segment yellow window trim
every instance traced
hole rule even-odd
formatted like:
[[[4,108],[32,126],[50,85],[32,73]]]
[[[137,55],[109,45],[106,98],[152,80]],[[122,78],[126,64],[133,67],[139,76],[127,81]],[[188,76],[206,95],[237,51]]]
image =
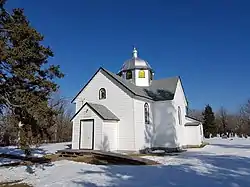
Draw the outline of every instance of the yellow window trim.
[[[139,73],[139,78],[145,78],[145,71],[144,70],[140,70]]]

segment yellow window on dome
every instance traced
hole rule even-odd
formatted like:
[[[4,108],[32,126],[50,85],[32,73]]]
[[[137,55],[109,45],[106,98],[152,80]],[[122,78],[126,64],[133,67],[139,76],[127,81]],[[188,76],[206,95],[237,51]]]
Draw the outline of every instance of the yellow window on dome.
[[[145,71],[144,70],[140,70],[139,73],[139,78],[145,78]]]

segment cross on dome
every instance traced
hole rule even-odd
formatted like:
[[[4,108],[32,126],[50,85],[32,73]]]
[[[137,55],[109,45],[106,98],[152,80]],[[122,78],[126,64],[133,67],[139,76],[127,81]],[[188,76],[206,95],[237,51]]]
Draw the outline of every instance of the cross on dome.
[[[138,52],[136,48],[134,46],[133,51],[133,58],[137,58],[138,56]]]

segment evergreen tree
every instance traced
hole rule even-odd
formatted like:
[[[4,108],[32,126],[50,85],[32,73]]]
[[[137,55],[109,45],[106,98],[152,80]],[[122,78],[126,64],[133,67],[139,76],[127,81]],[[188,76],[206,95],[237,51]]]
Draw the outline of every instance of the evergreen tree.
[[[27,148],[31,142],[29,142],[31,136],[34,137],[41,137],[47,134],[47,130],[53,123],[56,112],[48,105],[48,101],[52,93],[58,90],[58,85],[53,81],[57,78],[61,78],[64,76],[60,71],[59,66],[52,65],[48,65],[48,61],[49,57],[53,57],[53,53],[49,47],[45,47],[41,43],[44,37],[35,29],[31,27],[30,23],[25,16],[23,9],[13,9],[10,14],[4,7],[6,0],[0,0],[0,112],[2,112],[6,109],[10,109],[18,120],[22,126],[20,130],[22,137],[21,139],[22,147]]]
[[[218,131],[220,134],[220,135],[224,134],[222,135],[227,135],[229,129],[228,128],[228,115],[227,110],[223,107],[221,107],[219,111],[218,120],[219,118]]]
[[[211,133],[214,136],[216,136],[217,132],[217,128],[216,126],[214,112],[212,111],[212,107],[210,105],[206,105],[204,112],[202,113],[203,115],[203,122],[204,136],[207,138],[209,138]]]

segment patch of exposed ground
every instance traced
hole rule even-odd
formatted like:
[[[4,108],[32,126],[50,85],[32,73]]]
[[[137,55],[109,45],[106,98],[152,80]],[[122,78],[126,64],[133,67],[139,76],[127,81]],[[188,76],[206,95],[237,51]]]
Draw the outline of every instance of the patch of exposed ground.
[[[0,182],[0,187],[32,187],[32,186],[26,183],[23,183],[22,180],[18,180],[18,181],[4,182]]]
[[[148,159],[140,158],[139,156],[135,155],[131,155],[130,158],[132,159],[116,157],[105,155],[97,155],[91,154],[72,156],[74,155],[63,156],[60,154],[54,154],[46,155],[43,157],[25,157],[16,155],[4,154],[0,154],[0,157],[5,158],[12,159],[16,159],[20,160],[19,162],[9,163],[0,166],[1,167],[25,166],[29,165],[40,164],[53,164],[53,162],[62,160],[66,160],[78,162],[82,162],[90,164],[99,165],[154,165],[159,164],[156,162]]]

